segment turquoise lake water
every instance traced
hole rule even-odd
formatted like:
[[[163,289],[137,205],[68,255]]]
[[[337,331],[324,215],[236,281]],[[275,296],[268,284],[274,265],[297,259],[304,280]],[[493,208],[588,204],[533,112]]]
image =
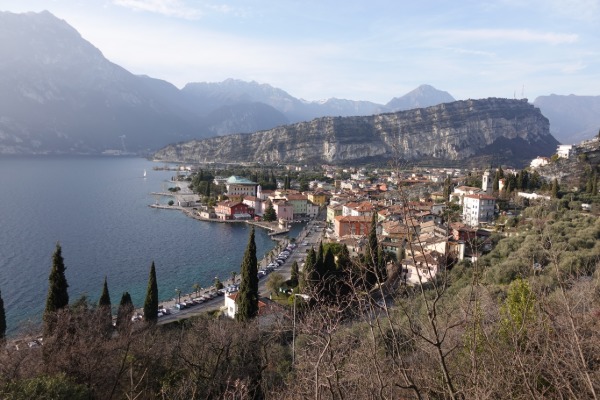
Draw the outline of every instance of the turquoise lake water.
[[[61,242],[71,302],[86,293],[92,302],[97,302],[106,275],[113,305],[118,303],[123,292],[129,291],[136,307],[143,304],[151,261],[156,264],[160,300],[174,297],[176,287],[184,293],[193,292],[192,285],[197,282],[204,287],[210,285],[216,276],[226,280],[234,270],[238,272],[251,227],[244,224],[225,224],[196,221],[177,211],[153,209],[147,206],[158,200],[166,205],[168,198],[157,198],[149,193],[165,191],[170,185],[167,181],[176,173],[172,171],[154,171],[155,163],[138,158],[98,157],[49,157],[0,157],[0,289],[7,315],[8,333],[15,333],[29,321],[39,322],[44,308],[51,257],[57,241]],[[261,257],[275,246],[264,229],[256,229],[257,257]],[[290,235],[300,230],[299,225]]]

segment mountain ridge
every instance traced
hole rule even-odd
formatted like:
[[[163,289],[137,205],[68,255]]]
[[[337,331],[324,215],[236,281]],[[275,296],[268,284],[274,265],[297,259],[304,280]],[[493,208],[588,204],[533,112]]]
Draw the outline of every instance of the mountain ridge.
[[[333,163],[357,162],[375,157],[386,159],[394,158],[409,161],[426,159],[449,160],[462,160],[478,156],[478,152],[523,165],[536,156],[553,154],[558,143],[549,132],[549,123],[539,110],[525,100],[491,99],[458,101],[430,107],[368,116],[344,117],[324,117],[250,134],[237,134],[192,141],[168,146],[154,154],[154,159],[161,161],[196,162],[211,162],[227,160],[233,162],[290,163]]]
[[[219,83],[193,82],[180,89],[166,81],[132,73],[105,58],[100,50],[86,40],[65,21],[46,11],[39,13],[14,14],[0,11],[0,154],[99,154],[104,152],[148,154],[171,143],[222,135],[263,130],[290,123],[308,121],[325,116],[338,117],[372,115],[412,108],[422,108],[451,101],[452,95],[423,84],[403,96],[393,97],[386,105],[367,101],[330,98],[324,101],[308,101],[296,98],[285,91],[268,84],[229,79]],[[550,112],[551,129],[561,142],[569,142],[571,137],[592,136],[597,130],[595,118],[582,129],[577,123],[583,113],[600,115],[597,109],[581,103],[554,128],[555,113]],[[546,114],[546,105],[542,101],[539,108]]]

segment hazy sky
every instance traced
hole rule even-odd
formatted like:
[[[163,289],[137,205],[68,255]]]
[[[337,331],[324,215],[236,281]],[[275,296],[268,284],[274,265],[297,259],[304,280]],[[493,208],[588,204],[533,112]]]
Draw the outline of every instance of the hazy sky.
[[[48,10],[74,27],[109,59],[132,72],[166,80],[180,87],[189,82],[217,82],[230,78],[266,83],[284,90],[293,96],[312,101],[333,97],[384,103],[425,83],[446,91],[458,99],[494,97],[526,97],[533,101],[536,96],[554,94],[600,95],[600,0],[507,0],[503,1],[355,0],[226,0],[220,1],[164,0],[1,0],[0,10],[15,12]]]

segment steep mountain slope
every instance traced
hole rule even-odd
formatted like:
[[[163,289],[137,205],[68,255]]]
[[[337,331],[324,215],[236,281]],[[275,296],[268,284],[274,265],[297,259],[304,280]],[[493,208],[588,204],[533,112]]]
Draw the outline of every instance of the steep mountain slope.
[[[224,105],[233,105],[255,103],[262,103],[270,106],[281,112],[291,122],[306,121],[317,117],[333,115],[337,116],[370,115],[382,110],[383,106],[372,102],[335,99],[319,102],[308,102],[295,98],[283,90],[275,88],[270,85],[233,79],[228,79],[222,82],[215,83],[201,82],[188,84],[181,90],[192,97],[197,111],[205,114]],[[271,127],[278,125],[274,123]]]
[[[283,125],[290,122],[285,115],[269,105],[262,103],[255,102],[253,103],[243,103],[228,105],[224,105],[209,113],[204,119],[205,131],[213,135],[224,135],[232,133],[246,133],[269,129],[275,126]]]
[[[597,134],[600,129],[600,96],[579,96],[573,95],[565,96],[553,94],[549,96],[541,96],[536,98],[534,102],[535,106],[540,108],[543,114],[549,119],[551,132],[559,142],[566,144],[574,144],[593,137]]]
[[[388,158],[407,160],[463,160],[484,155],[493,155],[496,160],[522,165],[538,155],[549,155],[555,152],[557,141],[550,135],[548,121],[539,111],[526,101],[490,98],[492,99],[459,101],[421,109],[362,117],[325,117],[255,133],[231,135],[167,146],[153,156],[158,160],[197,162],[219,161],[280,163],[297,162],[315,162],[338,163],[358,162],[375,158],[382,160]]]
[[[0,12],[0,112],[0,153],[96,153],[109,149],[123,149],[123,138],[127,151],[137,152],[159,147],[168,143],[193,138],[198,119],[176,87],[166,82],[146,77],[138,77],[105,59],[99,50],[86,41],[71,27],[48,12],[16,14]]]

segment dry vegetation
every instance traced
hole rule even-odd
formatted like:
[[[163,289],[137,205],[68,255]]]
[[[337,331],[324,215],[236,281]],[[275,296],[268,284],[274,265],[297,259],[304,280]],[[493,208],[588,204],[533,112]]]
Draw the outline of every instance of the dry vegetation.
[[[344,284],[344,297],[309,293],[314,301],[298,303],[295,328],[291,308],[269,323],[242,323],[221,319],[201,318],[178,325],[151,327],[135,325],[120,328],[119,333],[107,331],[105,318],[86,303],[57,314],[57,329],[42,347],[17,350],[8,346],[0,355],[0,397],[8,399],[244,399],[248,398],[323,399],[521,399],[597,399],[600,390],[600,296],[598,260],[600,253],[600,220],[592,216],[561,208],[550,212],[541,207],[529,207],[518,222],[520,236],[499,240],[494,250],[474,264],[464,262],[443,273],[432,284],[411,288],[389,281],[368,293],[354,274]],[[364,271],[364,264],[354,262],[353,271]],[[534,261],[543,267],[532,269]]]

